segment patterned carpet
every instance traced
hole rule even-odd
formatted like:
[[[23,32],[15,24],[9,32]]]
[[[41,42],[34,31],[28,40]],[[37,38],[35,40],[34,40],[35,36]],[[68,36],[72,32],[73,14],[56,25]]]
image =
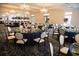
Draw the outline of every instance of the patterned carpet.
[[[20,45],[12,43],[4,44],[0,44],[0,55],[3,56],[49,56],[49,49],[48,44],[44,43],[46,42],[39,44],[35,42],[28,42],[24,45]],[[29,43],[30,43],[30,44],[29,45]]]

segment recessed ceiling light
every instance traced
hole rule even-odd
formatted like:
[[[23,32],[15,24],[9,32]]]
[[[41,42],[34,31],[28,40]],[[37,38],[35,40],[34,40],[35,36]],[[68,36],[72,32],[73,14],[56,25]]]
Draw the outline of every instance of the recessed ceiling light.
[[[15,10],[11,10],[10,13],[15,13]]]
[[[29,15],[31,13],[27,11],[28,12],[24,12]]]
[[[34,16],[36,15],[32,15],[30,16]]]
[[[41,9],[40,11],[46,13],[48,12],[48,9],[44,8],[45,9]]]
[[[26,9],[29,10],[30,8],[30,6],[26,4],[22,4],[21,7],[22,9]]]
[[[49,16],[49,13],[45,13],[47,14],[44,14],[44,16]]]

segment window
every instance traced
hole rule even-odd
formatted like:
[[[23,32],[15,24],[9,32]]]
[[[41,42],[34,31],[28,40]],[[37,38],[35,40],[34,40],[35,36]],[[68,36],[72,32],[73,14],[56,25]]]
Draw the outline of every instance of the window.
[[[72,12],[65,12],[64,17],[64,23],[67,27],[67,25],[70,26],[71,24]]]

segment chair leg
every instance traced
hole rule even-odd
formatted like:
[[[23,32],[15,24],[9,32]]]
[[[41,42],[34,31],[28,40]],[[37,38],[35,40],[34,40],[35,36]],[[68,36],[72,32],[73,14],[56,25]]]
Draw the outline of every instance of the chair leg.
[[[51,42],[49,42],[50,50],[50,55],[53,56],[53,47]]]

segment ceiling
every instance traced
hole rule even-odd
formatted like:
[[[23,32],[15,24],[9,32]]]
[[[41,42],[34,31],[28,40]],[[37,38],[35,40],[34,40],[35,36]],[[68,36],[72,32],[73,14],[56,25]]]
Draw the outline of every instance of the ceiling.
[[[75,8],[79,8],[79,3],[65,3],[64,5],[67,7]]]
[[[0,13],[9,12],[14,12],[14,11],[18,12],[25,11],[34,12],[38,12],[43,9],[45,8],[49,10],[52,9],[53,10],[58,9],[71,8],[79,8],[79,3],[0,3]]]

